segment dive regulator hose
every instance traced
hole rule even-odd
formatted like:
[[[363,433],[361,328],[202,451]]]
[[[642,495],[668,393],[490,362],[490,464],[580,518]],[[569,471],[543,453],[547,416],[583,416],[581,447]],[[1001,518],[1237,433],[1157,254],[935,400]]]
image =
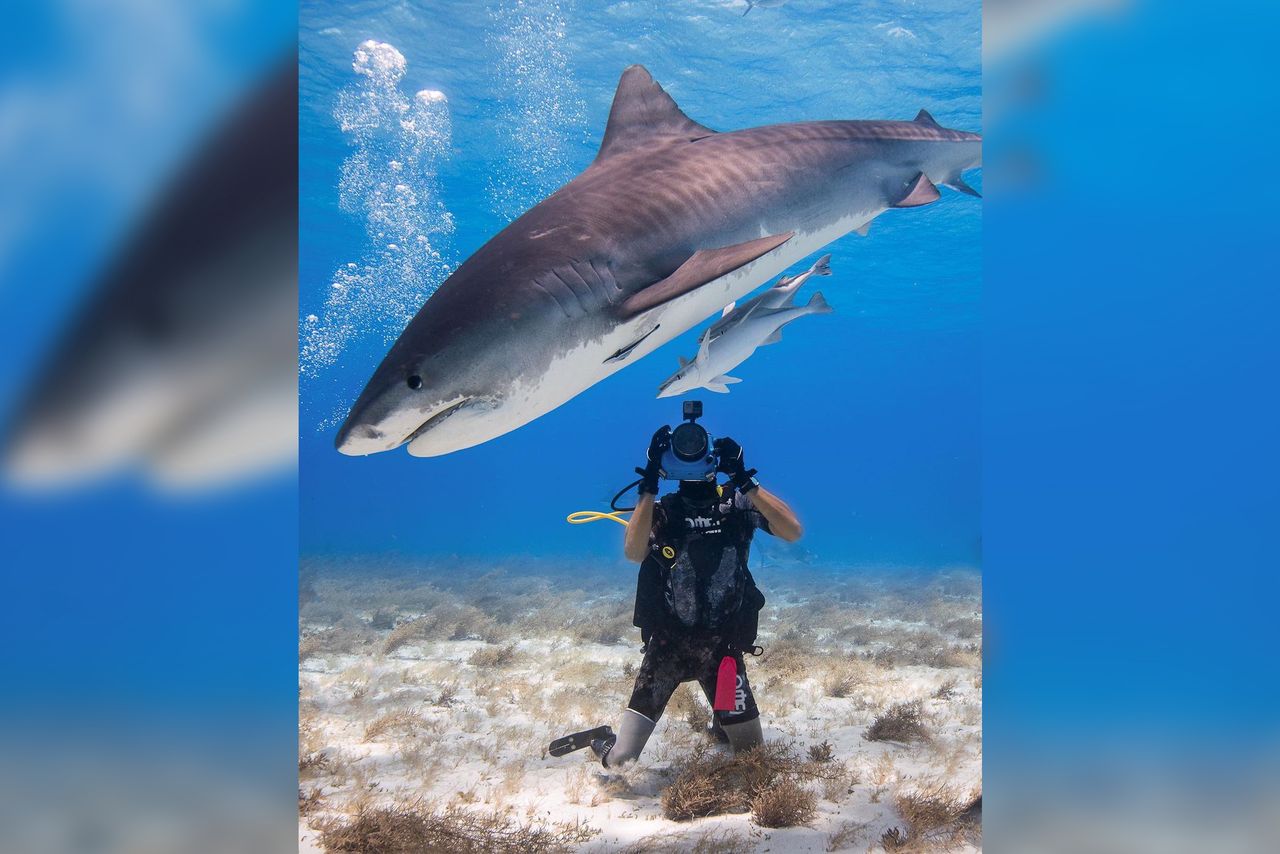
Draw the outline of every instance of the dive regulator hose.
[[[577,511],[568,515],[565,520],[570,524],[579,525],[606,519],[614,521],[624,526],[628,524],[621,514],[629,513],[634,510],[636,506],[626,507],[619,507],[617,502],[627,492],[641,483],[644,478],[639,478],[620,489],[610,501],[611,512],[605,512],[586,510]]]

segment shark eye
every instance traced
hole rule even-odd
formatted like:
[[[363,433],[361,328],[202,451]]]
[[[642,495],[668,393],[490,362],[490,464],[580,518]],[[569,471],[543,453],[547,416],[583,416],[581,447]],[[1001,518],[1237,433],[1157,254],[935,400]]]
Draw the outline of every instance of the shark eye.
[[[422,378],[415,374],[408,377],[406,381],[408,387],[414,390],[419,390],[422,386]]]

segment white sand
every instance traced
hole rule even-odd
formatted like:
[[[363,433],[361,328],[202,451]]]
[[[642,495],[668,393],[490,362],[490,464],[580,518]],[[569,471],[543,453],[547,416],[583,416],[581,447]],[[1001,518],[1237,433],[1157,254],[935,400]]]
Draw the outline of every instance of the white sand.
[[[678,823],[663,817],[660,792],[672,781],[671,768],[705,738],[686,719],[706,706],[693,682],[681,687],[638,762],[621,773],[602,769],[588,749],[559,759],[545,756],[546,745],[557,736],[606,722],[616,727],[632,686],[628,670],[642,658],[633,635],[610,645],[581,639],[607,619],[628,623],[630,599],[621,589],[593,603],[572,596],[572,611],[554,611],[522,594],[516,603],[504,600],[505,585],[491,576],[441,590],[422,576],[428,592],[405,593],[406,582],[321,575],[313,584],[319,598],[304,607],[302,630],[308,654],[300,662],[301,754],[324,758],[321,768],[302,770],[300,787],[320,800],[300,821],[300,850],[320,850],[313,824],[349,814],[362,802],[376,805],[420,799],[440,808],[451,803],[507,812],[522,822],[583,822],[601,831],[582,851],[611,850],[644,840],[645,850],[674,839],[682,850],[707,833],[740,843],[720,849],[789,851],[876,850],[886,829],[908,827],[893,805],[898,794],[943,784],[965,799],[981,792],[981,607],[976,576],[959,572],[941,576],[867,578],[792,575],[784,589],[776,567],[760,579],[770,600],[762,616],[763,658],[746,660],[767,740],[795,741],[801,753],[826,740],[849,775],[844,785],[807,784],[819,794],[817,815],[807,826],[779,829],[759,828],[746,813]],[[931,741],[909,744],[866,740],[863,736],[876,716],[895,703],[920,700]],[[384,654],[390,627],[443,609],[463,622],[421,630],[424,635]],[[471,664],[474,654],[492,653],[515,643],[509,663]],[[398,725],[367,737],[366,728],[385,714],[408,713]],[[847,696],[829,696],[835,674],[848,673]],[[416,598],[437,603],[431,608],[396,607]],[[477,620],[476,633],[490,640],[467,636],[466,620]],[[949,850],[975,850],[969,843]]]

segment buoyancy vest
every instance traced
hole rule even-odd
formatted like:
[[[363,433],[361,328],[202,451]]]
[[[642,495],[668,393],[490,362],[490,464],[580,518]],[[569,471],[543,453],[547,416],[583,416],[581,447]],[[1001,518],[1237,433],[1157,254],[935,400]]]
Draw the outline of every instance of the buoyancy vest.
[[[749,550],[755,527],[748,511],[741,507],[732,487],[726,487],[718,498],[709,504],[692,503],[678,493],[664,496],[655,510],[654,527],[648,555],[640,567],[633,622],[640,628],[645,644],[653,633],[722,637],[727,645],[739,650],[752,650],[757,635],[758,614],[765,601],[748,568]]]

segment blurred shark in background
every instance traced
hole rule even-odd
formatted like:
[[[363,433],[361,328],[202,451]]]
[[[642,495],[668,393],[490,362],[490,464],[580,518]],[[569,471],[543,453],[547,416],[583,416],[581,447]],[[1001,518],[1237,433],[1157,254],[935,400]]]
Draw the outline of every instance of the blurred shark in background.
[[[139,464],[154,483],[179,489],[231,483],[296,460],[297,155],[297,57],[293,53],[216,129],[170,184],[106,272],[31,384],[4,431],[4,473],[11,483],[36,489],[80,484]]]

